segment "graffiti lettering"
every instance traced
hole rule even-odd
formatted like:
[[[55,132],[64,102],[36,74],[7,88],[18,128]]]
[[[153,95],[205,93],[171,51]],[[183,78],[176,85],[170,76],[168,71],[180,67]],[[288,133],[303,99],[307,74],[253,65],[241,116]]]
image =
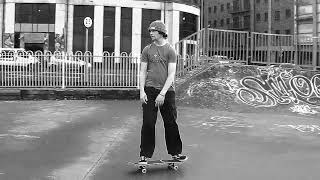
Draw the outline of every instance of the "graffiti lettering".
[[[240,84],[245,88],[239,88],[237,91],[238,98],[244,103],[245,103],[251,106],[264,107],[268,107],[277,105],[276,104],[275,100],[269,93],[268,95],[268,91],[270,88],[267,84],[254,77],[244,77],[240,82]],[[246,97],[245,93],[246,94],[248,95]]]
[[[316,74],[318,75],[313,76],[311,80],[314,92],[317,97],[320,97],[320,74]]]
[[[190,125],[196,128],[209,129],[214,127],[219,129],[236,128],[253,128],[254,126],[247,123],[238,119],[233,117],[219,116],[214,116],[210,118],[210,120],[197,121],[193,124]]]
[[[289,108],[293,111],[291,112],[296,112],[303,115],[308,114],[315,114],[319,112],[315,110],[312,109],[312,107],[311,109],[309,105],[295,105],[292,107]]]
[[[282,125],[275,124],[277,127],[281,128],[285,127],[283,128],[288,128],[286,127],[291,128],[297,130],[304,133],[316,133],[320,134],[320,127],[317,125]]]
[[[269,107],[274,106],[278,104],[286,104],[303,102],[309,105],[318,106],[320,105],[320,74],[316,74],[310,79],[304,76],[300,75],[292,76],[292,74],[285,71],[286,72],[282,72],[275,76],[261,76],[261,80],[255,77],[249,76],[243,78],[240,82],[243,88],[239,88],[236,93],[238,98],[244,103],[251,106],[262,107]]]

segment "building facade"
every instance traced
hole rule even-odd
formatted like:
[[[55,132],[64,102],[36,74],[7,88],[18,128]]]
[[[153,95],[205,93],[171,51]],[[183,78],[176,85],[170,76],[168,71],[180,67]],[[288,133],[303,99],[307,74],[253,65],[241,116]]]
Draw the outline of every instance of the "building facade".
[[[87,50],[99,55],[106,51],[119,55],[123,52],[130,53],[137,55],[140,54],[144,46],[151,42],[147,28],[153,20],[160,20],[164,21],[168,28],[168,41],[173,44],[177,42],[182,38],[187,36],[199,30],[200,13],[199,0],[144,0],[49,0],[0,0],[0,35],[0,43],[2,47],[17,48],[19,47],[34,51],[38,50],[43,51],[61,51],[74,52]],[[84,25],[84,18],[89,16],[92,20],[92,26],[87,29],[88,34]]]
[[[294,1],[292,0],[271,0],[271,16],[270,15],[269,17],[269,13],[268,6],[270,5],[268,0],[255,0],[255,5],[254,3],[255,11],[255,27],[254,27],[256,32],[265,32],[265,33],[269,32],[269,28],[268,26],[270,22],[271,24],[270,31],[274,34],[294,34]],[[269,20],[270,17],[272,18]]]
[[[295,34],[304,36],[315,37],[319,36],[320,32],[320,26],[319,28],[320,22],[320,1],[318,0],[295,0]]]
[[[292,0],[227,0],[208,0],[207,18],[208,22],[212,28],[225,29],[239,30],[244,31],[259,32],[266,33],[270,31],[275,34],[294,34],[294,1]],[[268,26],[270,22],[271,26]],[[271,10],[268,8],[271,7]],[[271,12],[271,15],[268,14]]]
[[[217,0],[213,1],[208,1],[207,4],[207,12],[206,12],[208,19],[207,17],[208,25],[209,27],[219,29],[230,29],[232,26],[232,16],[230,13],[230,12],[232,8],[232,1],[234,0]]]

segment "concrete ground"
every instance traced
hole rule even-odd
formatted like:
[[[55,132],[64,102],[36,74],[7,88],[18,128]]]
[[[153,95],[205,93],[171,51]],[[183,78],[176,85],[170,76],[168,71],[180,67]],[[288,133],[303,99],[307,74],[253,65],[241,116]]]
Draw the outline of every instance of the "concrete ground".
[[[139,101],[87,101],[83,100],[77,101],[67,100],[57,101],[52,100],[48,101],[0,101],[0,180],[111,180],[144,179],[165,180],[169,179],[198,180],[216,179],[221,180],[271,180],[314,180],[319,179],[320,159],[319,153],[320,143],[320,129],[319,116],[277,112],[251,111],[234,112],[178,105],[178,121],[183,142],[184,153],[189,156],[189,160],[180,166],[178,171],[169,170],[165,167],[152,167],[146,175],[138,172],[136,167],[127,164],[138,159],[141,122],[141,107]],[[165,146],[163,124],[159,116],[157,125],[155,159],[168,157]]]

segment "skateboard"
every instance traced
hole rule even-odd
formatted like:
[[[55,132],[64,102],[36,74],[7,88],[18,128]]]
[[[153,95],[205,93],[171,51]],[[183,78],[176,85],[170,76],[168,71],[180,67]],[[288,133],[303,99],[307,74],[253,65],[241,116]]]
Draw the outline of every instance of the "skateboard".
[[[151,160],[147,161],[147,164],[143,165],[142,165],[137,162],[133,163],[131,162],[127,163],[138,167],[140,171],[144,174],[147,173],[147,167],[152,166],[163,165],[167,165],[168,169],[177,170],[178,170],[178,164],[181,164],[185,162],[187,160],[182,161],[170,159],[171,160]]]

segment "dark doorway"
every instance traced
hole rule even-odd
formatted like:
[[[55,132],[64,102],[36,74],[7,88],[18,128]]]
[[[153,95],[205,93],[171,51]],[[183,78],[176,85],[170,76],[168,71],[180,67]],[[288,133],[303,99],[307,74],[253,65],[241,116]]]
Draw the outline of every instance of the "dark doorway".
[[[34,52],[39,51],[43,52],[44,48],[42,47],[44,47],[44,43],[25,43],[25,50],[27,51],[31,50],[30,51]]]

